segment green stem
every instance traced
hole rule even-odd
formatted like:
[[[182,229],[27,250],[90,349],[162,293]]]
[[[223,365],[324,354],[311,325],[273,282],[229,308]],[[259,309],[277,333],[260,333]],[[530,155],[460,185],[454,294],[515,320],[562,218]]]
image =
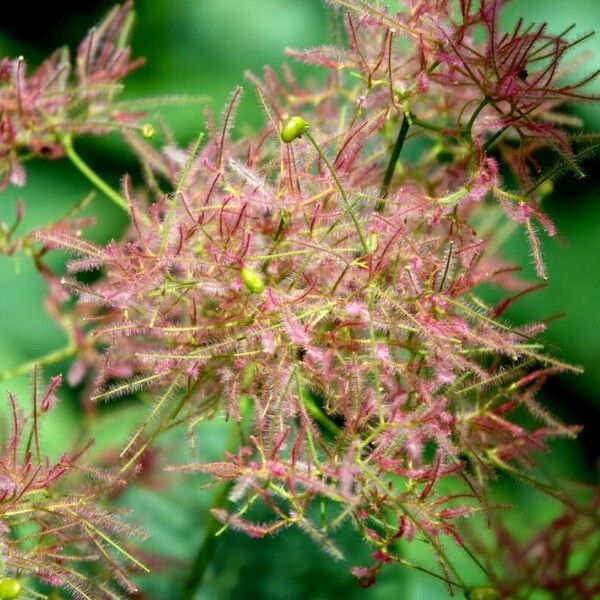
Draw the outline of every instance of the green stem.
[[[481,570],[486,576],[490,581],[491,579],[490,574],[486,568],[483,564],[477,557],[473,551],[472,552],[463,540],[461,547],[473,561]]]
[[[410,115],[410,121],[414,125],[421,127],[423,129],[431,131],[438,133],[443,133],[445,134],[449,132],[448,128],[444,126],[434,124],[423,120],[411,112]]]
[[[453,242],[451,239],[449,246],[446,263],[445,265],[444,272],[442,278],[438,287],[438,292],[442,292],[444,287],[450,266],[453,250]]]
[[[304,403],[309,414],[313,418],[325,429],[330,432],[333,436],[337,436],[340,432],[340,428],[316,405],[308,392],[306,392],[303,396]]]
[[[213,509],[223,507],[227,501],[227,497],[231,486],[229,482],[218,487],[213,497],[209,511],[206,517],[204,534],[203,539],[193,560],[190,571],[187,578],[184,583],[181,595],[181,600],[194,600],[196,592],[201,586],[217,545],[218,539],[216,535],[222,524],[209,512]]]
[[[477,107],[473,113],[466,127],[465,132],[466,136],[471,140],[472,129],[474,125],[477,118],[481,112],[492,100],[490,97],[486,96],[484,98]]]
[[[319,156],[326,166],[333,178],[339,190],[344,202],[346,210],[351,218],[361,243],[364,254],[369,254],[367,243],[353,210],[346,193],[332,165],[312,135],[307,131],[305,134],[317,152]]]
[[[205,519],[205,529],[202,541],[193,559],[189,573],[184,582],[180,600],[192,600],[196,597],[196,593],[203,583],[206,572],[213,558],[218,542],[217,534],[223,525],[212,515],[212,510],[224,507],[228,500],[228,495],[232,486],[232,482],[225,482],[216,489]],[[241,430],[241,422],[232,422],[228,438],[227,447],[228,452],[235,452],[239,444],[239,438],[243,437]],[[242,406],[242,416],[249,412],[249,407]]]
[[[60,139],[66,156],[77,169],[99,190],[125,212],[129,213],[129,206],[122,196],[96,173],[77,153],[74,148],[70,137],[66,136]]]
[[[76,345],[72,343],[58,350],[49,353],[43,356],[13,368],[0,373],[0,382],[7,381],[28,373],[35,367],[44,367],[49,365],[71,357],[77,353],[78,349]]]
[[[541,493],[543,493],[557,500],[561,503],[575,510],[579,510],[573,500],[553,488],[553,487],[526,475],[509,465],[494,455],[488,452],[488,458],[493,466],[526,483]]]
[[[397,138],[389,160],[381,189],[380,194],[382,201],[377,207],[378,211],[382,211],[385,205],[384,201],[388,194],[390,185],[395,171],[396,166],[406,139],[410,124],[408,117],[404,115],[398,136]]]
[[[380,194],[382,201],[377,205],[376,210],[380,212],[384,209],[385,203],[396,166],[402,150],[410,125],[413,120],[411,115],[405,113],[402,121],[400,130],[393,149],[386,171]],[[415,82],[402,97],[407,98],[417,89],[417,83]],[[433,73],[439,65],[439,61],[434,61],[427,70],[427,74]],[[424,127],[424,122],[420,122],[419,126],[432,130],[433,126]]]
[[[433,571],[409,561],[401,558],[396,558],[396,561],[401,565],[410,568],[418,570],[429,575],[445,582],[449,585],[455,586],[465,590],[467,589],[464,585],[456,581],[447,578]]]
[[[483,150],[486,151],[502,136],[509,127],[510,126],[505,126],[497,132],[487,140],[483,147]]]

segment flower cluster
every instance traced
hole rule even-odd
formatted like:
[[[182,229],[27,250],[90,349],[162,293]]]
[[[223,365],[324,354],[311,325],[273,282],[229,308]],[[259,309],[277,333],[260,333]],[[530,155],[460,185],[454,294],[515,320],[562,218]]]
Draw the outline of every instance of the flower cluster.
[[[0,60],[0,189],[11,183],[18,186],[24,185],[26,178],[23,162],[33,156],[55,159],[61,157],[70,149],[73,136],[83,134],[101,134],[135,125],[140,116],[116,105],[115,97],[121,90],[121,80],[130,72],[142,64],[142,59],[131,60],[131,51],[127,44],[129,30],[132,23],[132,2],[127,2],[123,6],[114,8],[97,27],[91,29],[78,48],[73,65],[67,48],[58,49],[37,68],[34,73],[28,75],[25,61],[22,56],[15,59],[4,58]]]
[[[539,207],[547,175],[537,178],[535,153],[544,148],[555,149],[575,169],[577,156],[552,111],[565,99],[584,98],[583,83],[560,84],[560,60],[577,43],[519,23],[511,34],[498,33],[499,0],[463,1],[457,16],[451,2],[407,2],[407,12],[393,15],[358,0],[333,2],[342,6],[348,49],[328,47],[290,54],[329,70],[323,87],[302,88],[287,69],[284,83],[269,68],[262,79],[249,74],[267,114],[266,128],[254,138],[231,141],[229,134],[242,88],[235,89],[218,125],[207,115],[208,141],[185,151],[171,146],[160,153],[141,139],[129,136],[146,168],[174,188],[150,204],[123,182],[133,225],[123,240],[99,247],[59,229],[36,232],[43,245],[75,252],[65,284],[79,295],[79,303],[95,311],[92,345],[104,351],[96,373],[97,398],[115,397],[143,386],[158,388],[153,407],[125,450],[134,465],[160,433],[183,420],[191,426],[221,410],[228,420],[252,420],[250,439],[220,462],[183,467],[236,483],[230,495],[241,506],[235,514],[216,507],[214,517],[255,537],[293,525],[300,526],[335,556],[341,555],[330,536],[338,525],[349,518],[372,549],[374,565],[354,571],[368,585],[384,563],[403,562],[396,540],[419,538],[431,547],[449,589],[466,585],[444,555],[443,535],[466,547],[459,525],[463,517],[495,512],[484,483],[499,470],[526,470],[549,438],[575,435],[577,429],[563,425],[536,402],[535,394],[549,374],[576,369],[548,356],[536,336],[545,328],[541,322],[517,328],[500,320],[507,305],[532,288],[489,250],[494,235],[476,232],[487,220],[499,218],[494,198],[511,219],[526,226],[538,274],[545,277],[534,221],[553,234],[552,223]],[[507,287],[514,294],[494,308],[476,294],[482,282]],[[90,287],[79,282],[76,273],[103,268],[104,276]],[[274,515],[268,523],[253,521],[250,515],[260,500]],[[539,425],[527,428],[511,418],[519,407],[528,410]],[[485,40],[477,43],[475,29],[483,27]],[[313,507],[323,506],[319,524]]]
[[[1,448],[0,471],[0,598],[15,598],[23,592],[26,597],[35,597],[41,583],[47,588],[60,588],[81,599],[106,598],[121,599],[123,590],[129,594],[137,591],[130,579],[130,571],[146,568],[122,546],[119,538],[140,537],[140,532],[118,516],[102,507],[102,498],[123,484],[104,473],[87,467],[81,459],[91,444],[63,454],[55,461],[44,455],[40,442],[40,423],[56,403],[56,392],[63,378],[54,376],[44,392],[34,376],[30,413],[25,416],[12,393],[8,398],[11,421]]]
[[[267,120],[261,132],[235,140],[230,135],[243,88],[236,87],[218,122],[206,112],[207,133],[186,150],[171,144],[159,150],[137,133],[138,116],[114,101],[122,78],[136,66],[126,45],[132,3],[115,8],[81,43],[74,66],[60,50],[27,78],[23,59],[0,62],[0,175],[3,185],[25,183],[22,161],[31,156],[67,156],[102,191],[131,215],[131,226],[122,238],[101,246],[87,241],[80,232],[88,220],[62,219],[20,242],[13,237],[23,212],[19,205],[14,226],[0,225],[0,253],[11,255],[25,245],[49,288],[46,308],[65,327],[70,344],[52,358],[74,358],[66,380],[76,386],[90,373],[88,388],[97,401],[150,388],[151,409],[121,452],[121,474],[136,472],[165,430],[221,415],[241,431],[240,442],[221,461],[176,466],[175,470],[203,472],[228,485],[233,508],[215,504],[212,515],[221,523],[257,538],[297,525],[334,557],[343,555],[334,538],[337,527],[350,520],[370,551],[370,563],[352,570],[362,586],[372,585],[384,564],[413,566],[445,581],[451,594],[462,588],[471,600],[513,597],[536,588],[568,590],[590,599],[598,592],[595,557],[574,575],[566,558],[582,540],[594,549],[598,504],[583,509],[567,495],[554,494],[567,508],[563,516],[527,543],[511,539],[488,484],[500,472],[519,476],[530,469],[553,437],[574,437],[579,428],[563,424],[538,403],[535,396],[549,375],[579,369],[549,356],[540,338],[544,322],[515,326],[502,319],[510,303],[543,284],[524,281],[498,256],[495,232],[504,215],[527,231],[538,277],[547,278],[536,230],[555,231],[541,204],[552,179],[566,169],[579,174],[578,158],[586,153],[566,127],[577,124],[558,110],[565,101],[593,99],[584,89],[593,76],[565,83],[563,58],[587,36],[573,40],[521,22],[504,35],[497,24],[504,0],[406,0],[396,15],[364,0],[332,0],[346,44],[289,52],[294,57],[326,72],[320,83],[300,84],[287,66],[281,78],[269,67],[261,77],[248,73]],[[58,377],[43,395],[34,391],[31,416],[24,418],[11,396],[12,422],[0,464],[0,599],[21,594],[21,576],[68,589],[76,598],[119,597],[113,583],[134,594],[128,571],[144,567],[112,537],[136,532],[101,507],[101,498],[117,495],[121,483],[81,465],[81,450],[51,461],[40,452],[38,421],[54,405]],[[120,129],[144,166],[148,189],[137,190],[125,176],[121,195],[110,188],[73,152],[72,135],[110,131]],[[475,588],[465,581],[444,550],[447,538],[463,549],[483,568],[489,581]],[[413,539],[427,544],[439,567],[436,572],[407,560],[404,551]],[[74,254],[61,281],[42,261],[53,248]],[[506,289],[507,298],[494,307],[478,295],[483,283]],[[490,528],[503,554],[473,532]],[[557,166],[539,170],[545,157],[557,155]],[[89,271],[99,275],[86,284],[81,275]],[[545,491],[549,487],[527,475],[527,480]]]

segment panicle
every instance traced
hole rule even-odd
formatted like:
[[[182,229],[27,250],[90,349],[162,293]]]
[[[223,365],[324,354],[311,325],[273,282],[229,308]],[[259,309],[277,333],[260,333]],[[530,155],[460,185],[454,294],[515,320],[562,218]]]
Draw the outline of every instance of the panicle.
[[[499,33],[500,0],[460,1],[439,0],[402,3],[408,9],[394,14],[363,0],[331,0],[343,10],[347,46],[290,53],[327,70],[324,83],[301,87],[285,70],[283,80],[267,67],[262,78],[250,75],[268,122],[258,134],[237,139],[229,137],[242,88],[235,88],[218,126],[207,116],[207,141],[201,137],[187,150],[171,145],[160,152],[132,132],[127,137],[150,178],[161,178],[171,186],[170,194],[135,192],[126,177],[122,191],[129,204],[133,225],[122,240],[101,247],[88,243],[67,228],[39,230],[35,237],[46,246],[76,253],[66,285],[79,294],[78,306],[89,319],[86,347],[95,359],[95,398],[106,399],[153,386],[159,389],[147,416],[125,449],[131,467],[162,432],[187,418],[192,425],[217,413],[237,422],[251,421],[251,437],[222,461],[180,467],[234,483],[236,509],[213,512],[220,522],[257,538],[295,524],[336,557],[340,555],[331,535],[342,522],[350,521],[372,552],[373,565],[353,569],[361,584],[369,586],[385,563],[407,564],[396,543],[399,538],[426,542],[450,591],[464,587],[444,551],[445,538],[467,549],[463,523],[473,518],[485,523],[499,509],[489,500],[487,482],[499,472],[520,473],[531,468],[551,437],[573,437],[578,429],[561,423],[536,402],[535,394],[549,374],[580,370],[549,356],[535,334],[541,327],[516,327],[501,318],[508,304],[540,285],[518,279],[496,252],[494,232],[478,232],[502,210],[528,233],[538,276],[546,277],[536,226],[553,235],[554,227],[541,208],[545,181],[536,178],[538,152],[551,149],[575,172],[579,156],[569,134],[549,119],[563,101],[585,97],[584,83],[561,84],[560,60],[576,43],[519,22],[511,33]],[[121,64],[109,42],[108,58],[94,48],[99,39],[111,39],[111,25],[89,38],[90,65]],[[493,308],[478,296],[481,283],[507,287],[512,296]],[[76,282],[77,272],[101,268],[104,276],[86,287]],[[268,523],[253,521],[259,501],[273,513]],[[525,426],[514,415],[524,408],[532,418]],[[486,34],[482,43],[474,33],[480,27]],[[121,23],[123,15],[117,11],[110,22]]]
[[[5,434],[1,436],[0,473],[0,546],[2,553],[1,575],[9,579],[17,577],[27,593],[35,593],[40,583],[67,590],[76,598],[108,597],[121,598],[136,591],[129,575],[146,569],[126,548],[126,538],[141,537],[140,531],[103,507],[104,498],[123,484],[112,476],[90,477],[93,472],[87,469],[82,460],[91,443],[62,454],[56,461],[44,454],[40,441],[41,422],[55,404],[54,396],[61,381],[61,376],[53,377],[45,391],[40,390],[36,375],[32,385],[32,398],[29,410],[23,412],[14,396],[8,393],[9,422]]]
[[[141,116],[116,105],[116,97],[121,90],[121,80],[144,62],[140,59],[131,60],[128,38],[133,16],[132,1],[113,8],[99,25],[91,30],[79,46],[74,64],[72,64],[67,47],[56,50],[32,73],[28,75],[26,61],[22,56],[12,59],[6,57],[0,59],[0,190],[9,185],[24,186],[26,179],[22,158],[31,155],[49,159],[61,158],[73,136],[88,134],[98,135],[135,126]]]

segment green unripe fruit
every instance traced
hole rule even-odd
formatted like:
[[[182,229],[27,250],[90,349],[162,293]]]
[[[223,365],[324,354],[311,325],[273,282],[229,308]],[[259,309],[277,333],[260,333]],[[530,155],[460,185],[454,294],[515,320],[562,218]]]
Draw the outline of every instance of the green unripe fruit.
[[[2,578],[0,581],[0,600],[14,600],[20,595],[22,590],[22,586],[19,580],[12,578]]]
[[[281,132],[281,138],[283,142],[290,143],[308,131],[308,124],[305,119],[299,116],[292,116],[283,126]]]
[[[155,129],[152,124],[148,123],[144,123],[142,127],[142,136],[148,139],[152,138],[155,134]]]
[[[499,592],[495,589],[490,587],[473,587],[467,592],[467,596],[469,600],[500,600],[501,597]]]
[[[264,290],[264,283],[262,279],[258,273],[252,269],[248,267],[243,267],[240,272],[240,277],[246,288],[250,293],[259,294]]]

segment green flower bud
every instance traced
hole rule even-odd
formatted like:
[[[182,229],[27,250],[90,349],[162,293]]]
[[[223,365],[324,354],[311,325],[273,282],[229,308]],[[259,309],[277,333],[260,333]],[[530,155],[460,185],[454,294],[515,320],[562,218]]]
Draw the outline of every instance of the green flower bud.
[[[281,132],[281,138],[283,142],[290,143],[304,134],[308,129],[308,124],[305,119],[299,116],[292,116],[283,126]]]
[[[251,293],[260,294],[264,289],[264,283],[262,279],[258,273],[252,269],[248,267],[243,267],[240,272],[240,277],[247,289]]]
[[[490,587],[473,587],[468,591],[467,596],[469,600],[500,600],[501,597],[499,592],[495,589]]]
[[[148,139],[152,138],[155,134],[155,129],[152,124],[148,123],[144,123],[142,127],[142,133],[143,137]]]
[[[20,595],[22,590],[22,586],[19,580],[12,578],[2,578],[0,581],[0,600],[14,600]]]

